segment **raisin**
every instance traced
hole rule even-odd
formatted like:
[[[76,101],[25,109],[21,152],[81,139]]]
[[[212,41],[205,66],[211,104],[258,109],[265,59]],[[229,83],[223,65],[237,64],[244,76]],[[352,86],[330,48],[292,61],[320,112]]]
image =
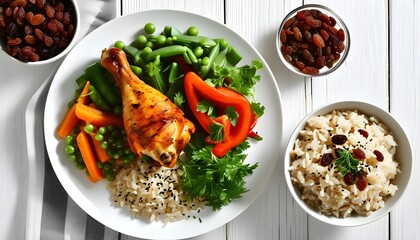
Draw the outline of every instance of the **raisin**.
[[[326,59],[325,56],[319,56],[319,58],[318,56],[316,60],[317,66],[319,69],[320,69],[324,67],[326,63]]]
[[[334,144],[338,145],[342,145],[347,141],[347,137],[344,135],[342,134],[338,134],[331,137],[333,138],[331,139]]]
[[[337,35],[340,41],[344,42],[345,38],[344,30],[343,29],[339,29],[337,33]]]
[[[320,165],[325,167],[330,165],[334,159],[334,157],[332,153],[325,153],[322,157],[320,161],[319,160],[319,165]]]
[[[25,42],[30,45],[34,45],[36,43],[36,39],[35,36],[31,35],[26,35],[25,38]]]
[[[350,173],[346,173],[343,179],[346,185],[353,185],[355,183],[355,179],[353,175]]]
[[[362,129],[358,129],[358,131],[363,137],[367,139],[369,135],[369,134],[366,130]]]
[[[45,16],[41,14],[38,14],[34,15],[34,16],[30,18],[30,24],[34,26],[37,26],[41,24],[45,21]]]
[[[309,50],[306,49],[302,51],[303,57],[306,61],[306,62],[310,64],[310,65],[314,63],[315,60],[313,56]]]
[[[17,46],[23,41],[19,38],[13,38],[15,39],[10,39],[7,41],[7,45],[12,46]]]
[[[35,34],[38,39],[42,41],[44,40],[44,34],[40,29],[36,28],[35,30]]]
[[[384,156],[383,155],[380,151],[376,150],[373,151],[375,152],[373,152],[376,157],[377,161],[382,162],[384,160]]]
[[[21,53],[28,56],[32,55],[35,51],[35,49],[33,47],[29,46],[23,46],[25,47],[21,48]]]
[[[321,29],[319,33],[322,37],[324,41],[327,41],[329,38],[329,34],[323,29]]]
[[[362,160],[366,158],[364,151],[359,148],[356,148],[352,150],[352,156],[357,159]]]
[[[285,43],[287,39],[287,36],[285,30],[282,29],[280,32],[280,39],[281,43]]]
[[[296,19],[295,18],[291,18],[289,19],[285,22],[285,23],[283,28],[286,29],[290,27],[294,23]]]
[[[305,24],[306,23],[312,27],[313,28],[317,28],[321,27],[322,23],[322,21],[315,19],[311,17],[307,17],[305,20]]]
[[[315,34],[312,35],[312,36],[314,44],[319,48],[321,48],[325,47],[324,39],[317,33]]]
[[[305,66],[305,64],[303,62],[296,60],[295,59],[294,64],[298,69],[302,70]]]
[[[53,39],[49,36],[45,36],[44,38],[44,42],[47,47],[51,47],[54,43]]]
[[[297,41],[302,41],[302,34],[299,29],[298,27],[294,27],[293,30],[294,36]]]
[[[312,75],[319,74],[319,69],[315,68],[316,67],[305,66],[301,71],[305,74]]]
[[[55,10],[52,6],[48,5],[47,5],[45,9],[45,14],[46,12],[47,17],[51,19],[55,17]]]
[[[368,184],[367,180],[363,177],[359,178],[357,178],[356,183],[357,188],[361,191],[365,190]]]

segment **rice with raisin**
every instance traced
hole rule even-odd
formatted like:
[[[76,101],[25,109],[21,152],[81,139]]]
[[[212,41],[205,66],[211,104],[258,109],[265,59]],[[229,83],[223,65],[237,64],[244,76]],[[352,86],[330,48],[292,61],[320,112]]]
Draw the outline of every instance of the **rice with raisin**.
[[[313,116],[307,123],[295,141],[293,149],[290,154],[291,162],[289,169],[293,183],[301,189],[301,198],[325,215],[333,215],[337,217],[346,217],[353,213],[368,216],[374,211],[383,207],[387,198],[395,194],[398,187],[391,182],[400,171],[398,163],[394,158],[397,146],[392,134],[386,126],[373,116],[367,116],[355,110],[332,111],[324,116]],[[339,155],[335,149],[348,150],[354,154],[354,149],[360,149],[364,154],[358,166],[362,174],[356,178],[364,178],[366,185],[362,186],[350,182],[341,175],[335,162]],[[323,166],[320,161],[324,155],[331,153],[335,159],[327,166]],[[346,135],[345,144],[335,144],[332,140],[333,135]]]
[[[162,167],[153,166],[141,160],[137,160],[130,165],[123,168],[119,171],[115,179],[107,186],[112,195],[111,198],[115,205],[119,207],[126,206],[135,218],[146,218],[152,221],[161,221],[167,223],[182,220],[204,207],[205,203],[199,200],[189,201],[181,189],[180,185],[182,169],[177,166],[171,169]]]

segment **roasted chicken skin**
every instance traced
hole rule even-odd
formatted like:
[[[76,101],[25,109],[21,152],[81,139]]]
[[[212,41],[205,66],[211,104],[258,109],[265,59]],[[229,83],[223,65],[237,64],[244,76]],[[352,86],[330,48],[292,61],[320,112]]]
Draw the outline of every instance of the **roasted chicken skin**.
[[[123,113],[124,126],[127,134],[128,142],[132,151],[142,156],[143,154],[152,158],[158,162],[163,166],[172,168],[175,165],[179,155],[183,150],[190,139],[191,134],[195,132],[195,127],[193,123],[184,117],[184,113],[166,96],[141,80],[133,73],[127,60],[125,53],[121,49],[115,48],[109,48],[102,51],[101,62],[102,66],[108,70],[114,77],[122,93]]]

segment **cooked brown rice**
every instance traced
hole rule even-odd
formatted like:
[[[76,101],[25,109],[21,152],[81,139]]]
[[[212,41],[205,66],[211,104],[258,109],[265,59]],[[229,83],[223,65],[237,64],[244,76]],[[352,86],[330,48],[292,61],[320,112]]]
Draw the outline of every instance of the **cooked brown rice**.
[[[108,185],[112,195],[112,201],[119,207],[127,207],[134,217],[140,218],[144,217],[152,221],[162,221],[166,223],[172,222],[187,218],[204,206],[204,202],[197,200],[192,202],[188,201],[180,188],[180,184],[182,169],[177,167],[172,169],[161,167],[155,167],[141,160],[138,160],[129,166],[121,169],[114,180]]]
[[[356,111],[345,110],[333,112],[323,116],[315,116],[310,119],[294,143],[294,149],[290,152],[291,162],[289,169],[292,181],[301,189],[302,199],[326,215],[333,215],[337,217],[345,217],[354,212],[363,215],[369,215],[374,211],[384,206],[386,198],[393,195],[398,188],[392,182],[399,170],[398,164],[394,158],[397,145],[388,128],[381,123],[374,117],[369,117]],[[324,154],[334,152],[333,147],[338,147],[333,144],[330,138],[336,134],[343,134],[347,136],[347,141],[340,148],[351,150],[355,148],[361,148],[367,157],[360,162],[359,167],[367,174],[365,178],[369,184],[362,192],[355,184],[347,185],[333,163],[327,167],[321,166],[318,162]],[[379,150],[385,158],[382,162],[378,161],[373,150]],[[367,138],[360,133],[358,129],[363,129],[369,134]]]

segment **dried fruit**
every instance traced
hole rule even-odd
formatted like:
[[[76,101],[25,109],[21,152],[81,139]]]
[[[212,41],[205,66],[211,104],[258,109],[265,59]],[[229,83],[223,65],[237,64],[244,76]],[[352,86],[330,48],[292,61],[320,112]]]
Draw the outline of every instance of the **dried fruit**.
[[[347,141],[347,137],[345,135],[341,134],[339,134],[332,136],[332,139],[331,139],[333,143],[337,145],[341,145],[345,143]]]
[[[363,177],[359,178],[357,178],[356,183],[357,188],[361,191],[365,190],[368,184],[367,180]]]
[[[373,151],[375,152],[373,152],[376,157],[377,161],[382,162],[384,160],[384,156],[383,155],[380,151],[376,150]]]
[[[362,129],[358,129],[358,131],[363,137],[367,139],[369,135],[369,134],[366,130]]]
[[[34,15],[34,16],[30,18],[30,24],[34,26],[37,26],[41,24],[45,21],[45,16],[41,14],[38,14]]]
[[[355,183],[355,179],[353,175],[350,173],[346,173],[343,179],[346,185],[353,185]]]
[[[329,166],[332,162],[334,159],[334,157],[332,153],[328,153],[324,154],[319,162],[319,165],[324,166]]]
[[[357,159],[362,160],[366,158],[366,156],[364,152],[364,151],[359,148],[356,148],[352,150],[352,156]]]

